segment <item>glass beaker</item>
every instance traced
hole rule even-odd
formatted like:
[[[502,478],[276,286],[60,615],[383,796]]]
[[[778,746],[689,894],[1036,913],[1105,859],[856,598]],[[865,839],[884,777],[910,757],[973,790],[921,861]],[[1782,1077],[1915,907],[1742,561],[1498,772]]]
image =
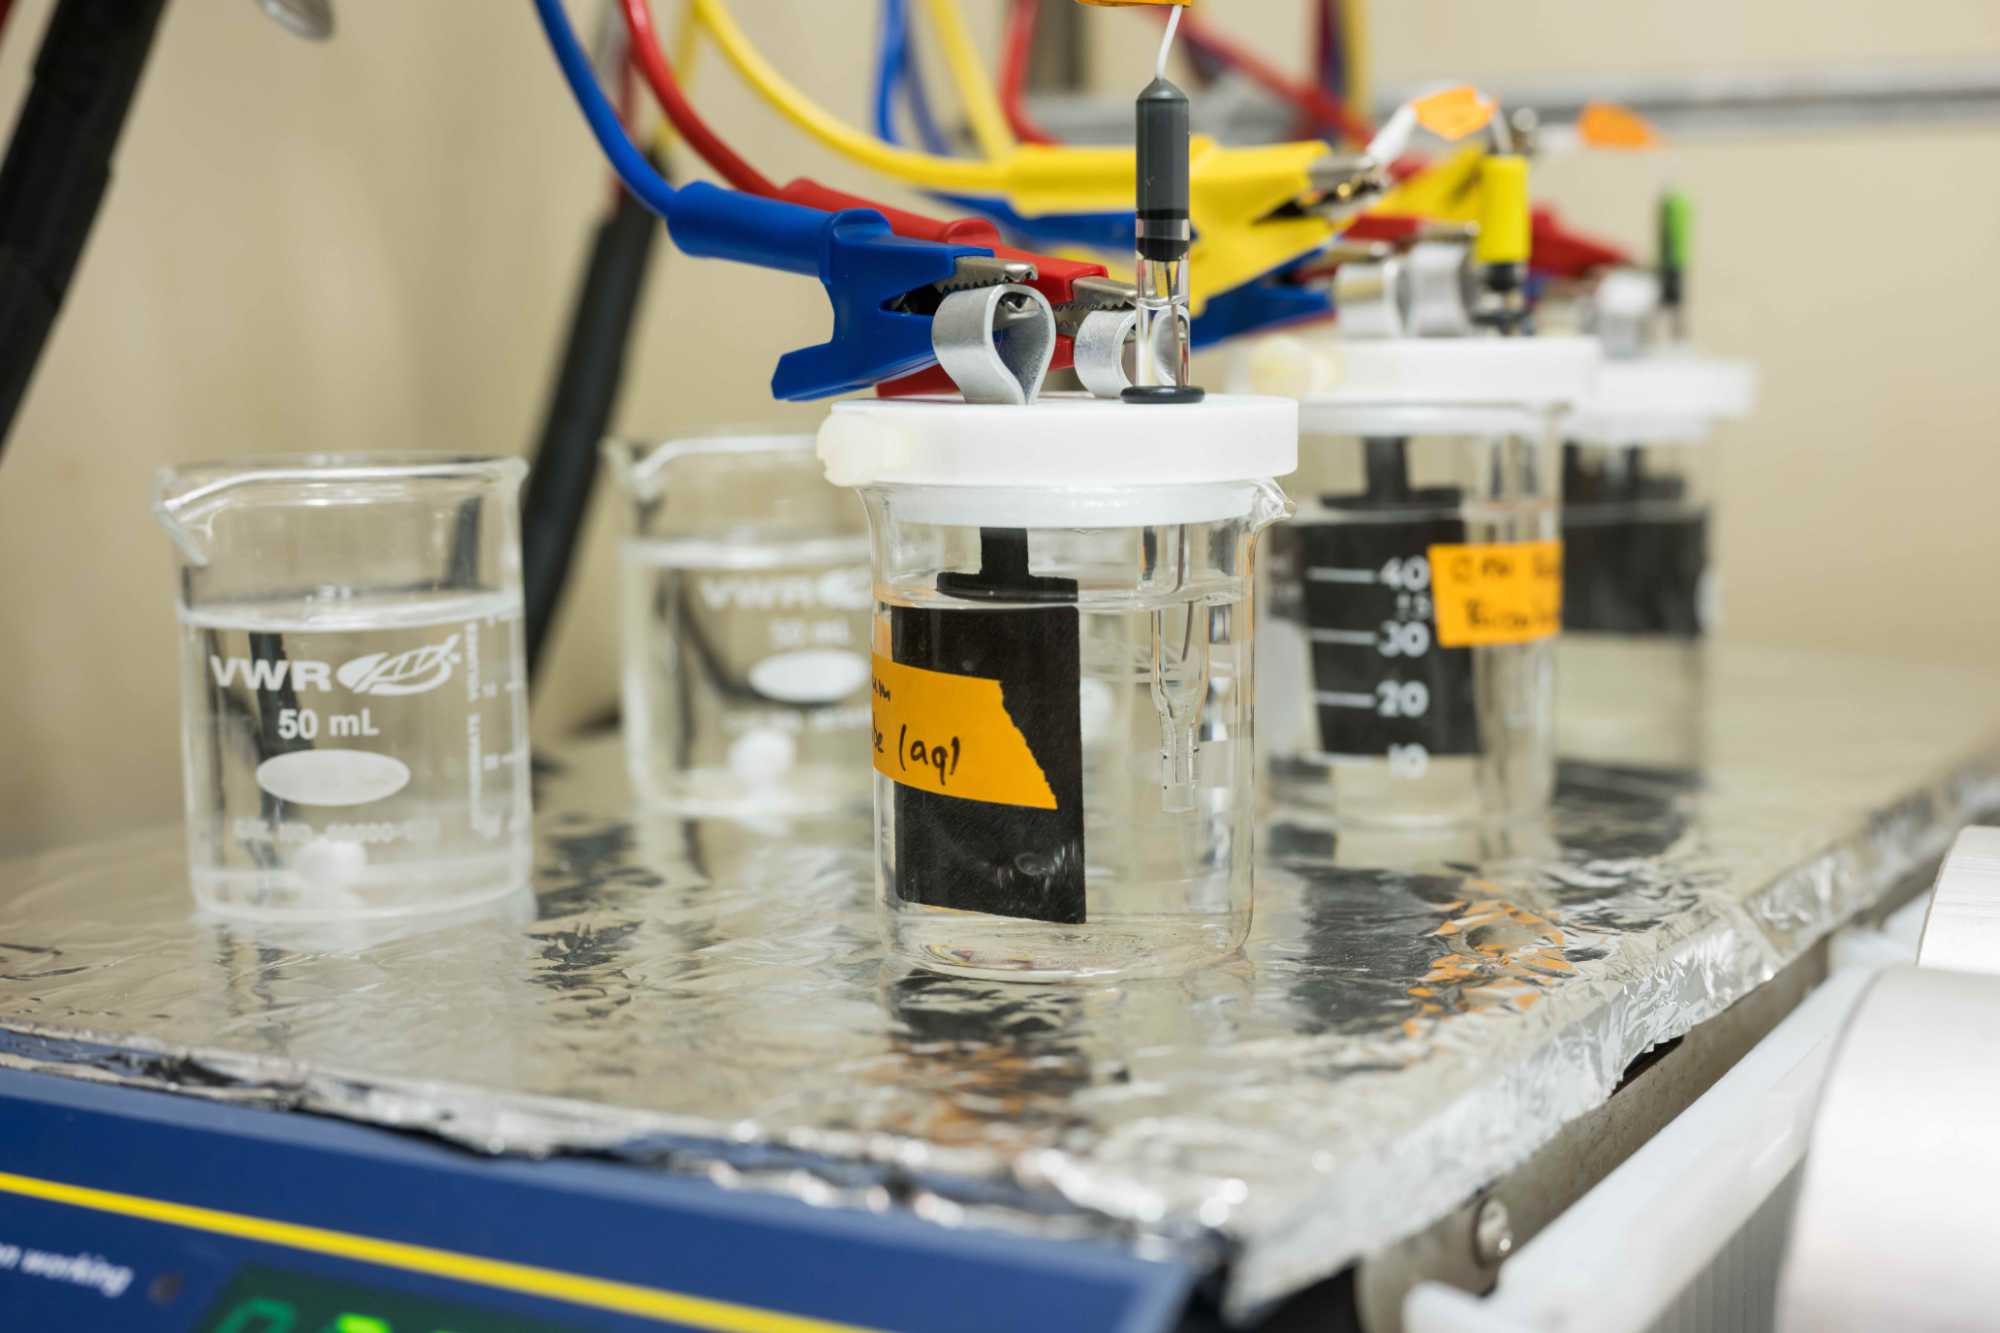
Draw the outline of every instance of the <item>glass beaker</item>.
[[[530,790],[518,523],[521,460],[399,453],[248,458],[163,469],[153,507],[178,548],[182,647],[184,784],[190,872],[199,904],[234,914],[302,920],[454,909],[511,892],[527,881],[530,853]]]
[[[1558,749],[1563,758],[1673,773],[1700,767],[1706,642],[1718,619],[1719,600],[1713,569],[1713,430],[1720,419],[1745,415],[1755,399],[1754,372],[1745,364],[1669,352],[1607,363],[1593,395],[1564,426],[1562,520],[1565,544],[1564,632],[1558,648]]]
[[[1280,801],[1354,823],[1434,823],[1519,815],[1546,806],[1554,784],[1553,643],[1560,626],[1562,588],[1552,411],[1524,406],[1343,404],[1308,399],[1302,406],[1301,474],[1292,482],[1299,513],[1273,534],[1261,714],[1273,788]]]
[[[873,752],[879,896],[891,949],[926,969],[1001,979],[1054,979],[1181,971],[1231,955],[1246,936],[1252,911],[1255,774],[1253,743],[1254,576],[1259,532],[1289,508],[1273,480],[1296,462],[1296,408],[1289,400],[1211,397],[1195,405],[1147,405],[1049,395],[1027,408],[916,401],[837,403],[820,439],[830,479],[859,487],[867,506],[874,562]]]
[[[605,452],[627,504],[630,526],[621,553],[624,731],[632,780],[642,803],[690,814],[808,813],[864,806],[867,799],[869,576],[865,519],[852,495],[825,482],[809,434],[727,433],[665,442],[612,441]]]

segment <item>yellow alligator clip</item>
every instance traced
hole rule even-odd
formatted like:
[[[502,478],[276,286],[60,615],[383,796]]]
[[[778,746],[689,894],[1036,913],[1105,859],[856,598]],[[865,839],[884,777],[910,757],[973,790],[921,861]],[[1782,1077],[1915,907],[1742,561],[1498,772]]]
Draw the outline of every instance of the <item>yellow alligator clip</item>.
[[[1473,223],[1480,219],[1480,183],[1482,163],[1486,155],[1482,146],[1467,146],[1427,167],[1383,195],[1368,211],[1386,215],[1419,216],[1442,222]]]
[[[1310,141],[1254,147],[1225,147],[1198,137],[1191,146],[1190,221],[1196,238],[1189,257],[1191,312],[1199,313],[1209,294],[1233,290],[1324,246],[1341,230],[1340,222],[1310,213],[1275,218],[1271,214],[1288,204],[1305,200],[1314,192],[1310,171],[1312,163],[1330,155],[1325,143]]]
[[[1527,264],[1531,248],[1531,209],[1527,159],[1517,154],[1494,154],[1482,160],[1477,193],[1479,230],[1474,245],[1474,259],[1483,264]]]
[[[1527,159],[1515,154],[1488,154],[1479,148],[1467,148],[1411,178],[1383,196],[1369,211],[1386,215],[1416,216],[1443,223],[1476,224],[1479,229],[1474,252],[1480,263],[1525,263],[1529,254],[1530,204]]]
[[[1338,222],[1310,214],[1273,219],[1274,211],[1314,194],[1310,166],[1331,152],[1323,142],[1308,141],[1257,147],[1228,147],[1197,135],[1190,145],[1190,221],[1196,238],[1190,254],[1190,310],[1198,314],[1209,294],[1231,290],[1324,246],[1340,229]],[[1125,148],[1093,149],[1022,144],[999,161],[1006,173],[1006,196],[1025,215],[1129,207],[1135,190],[1133,153]]]

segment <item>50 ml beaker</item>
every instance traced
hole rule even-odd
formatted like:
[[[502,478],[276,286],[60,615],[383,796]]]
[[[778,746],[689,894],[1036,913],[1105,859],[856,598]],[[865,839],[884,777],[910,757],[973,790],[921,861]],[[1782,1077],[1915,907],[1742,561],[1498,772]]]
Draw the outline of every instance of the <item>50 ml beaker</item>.
[[[526,466],[519,460],[410,453],[227,460],[164,470],[158,480],[155,509],[179,553],[185,802],[191,875],[198,903],[230,913],[291,918],[397,914],[460,907],[514,890],[526,881],[530,854],[530,800],[517,497]]]
[[[863,513],[853,496],[823,480],[810,435],[736,433],[665,442],[610,442],[605,452],[628,507],[629,527],[622,554],[624,730],[634,788],[647,805],[700,814],[800,813],[866,806],[869,567]]]

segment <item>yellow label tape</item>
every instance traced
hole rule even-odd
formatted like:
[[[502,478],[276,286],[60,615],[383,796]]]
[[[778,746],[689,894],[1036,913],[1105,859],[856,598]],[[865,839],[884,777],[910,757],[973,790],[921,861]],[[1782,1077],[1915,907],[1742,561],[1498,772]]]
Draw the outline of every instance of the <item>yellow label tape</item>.
[[[1477,544],[1440,544],[1429,547],[1438,644],[1450,648],[1525,643],[1553,636],[1561,629],[1563,542],[1553,541]]]
[[[1660,138],[1648,121],[1626,108],[1611,103],[1592,102],[1586,104],[1579,115],[1577,128],[1581,141],[1587,146],[1596,148],[1642,150],[1655,148],[1660,145]]]
[[[1471,85],[1464,85],[1432,93],[1412,103],[1418,123],[1438,137],[1453,142],[1485,128],[1491,121],[1497,105]]]
[[[1006,708],[1000,681],[991,678],[957,675],[901,664],[879,653],[873,655],[872,694],[874,769],[903,786],[942,795],[1006,805],[1052,810],[1058,805],[1046,776]]]

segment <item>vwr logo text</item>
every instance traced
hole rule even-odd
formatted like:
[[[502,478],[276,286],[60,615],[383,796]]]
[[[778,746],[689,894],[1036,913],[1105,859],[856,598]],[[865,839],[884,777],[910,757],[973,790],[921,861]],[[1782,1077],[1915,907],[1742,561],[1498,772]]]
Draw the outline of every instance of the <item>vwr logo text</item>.
[[[698,582],[702,597],[709,609],[751,611],[865,610],[873,603],[869,570],[830,570],[817,575],[707,575]]]
[[[356,694],[391,696],[415,694],[432,690],[447,681],[461,658],[457,633],[440,643],[421,646],[392,655],[378,652],[354,658],[336,668],[325,662],[306,659],[257,659],[209,657],[215,683],[223,688],[238,682],[253,690],[307,689],[330,690],[337,685]]]

